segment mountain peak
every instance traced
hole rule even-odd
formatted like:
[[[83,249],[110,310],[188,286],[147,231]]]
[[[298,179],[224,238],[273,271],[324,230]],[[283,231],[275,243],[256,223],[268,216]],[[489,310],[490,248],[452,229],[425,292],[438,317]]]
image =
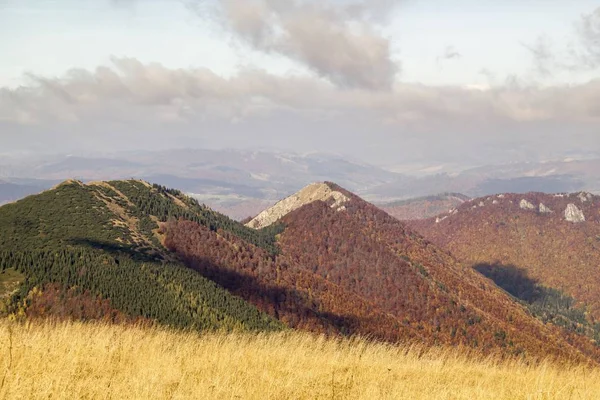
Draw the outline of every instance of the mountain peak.
[[[280,201],[273,206],[265,210],[245,225],[252,228],[259,229],[271,225],[281,218],[293,211],[316,201],[322,201],[328,203],[333,208],[339,211],[345,210],[344,204],[350,201],[350,197],[338,190],[337,185],[326,182],[316,182],[305,187],[298,192]]]

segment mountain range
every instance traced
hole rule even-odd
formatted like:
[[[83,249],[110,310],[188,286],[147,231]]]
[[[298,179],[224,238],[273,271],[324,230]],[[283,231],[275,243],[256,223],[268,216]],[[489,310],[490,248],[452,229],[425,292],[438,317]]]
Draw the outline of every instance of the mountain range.
[[[177,190],[139,180],[90,182],[66,181],[54,188],[0,208],[0,282],[3,312],[15,318],[35,318],[100,319],[121,322],[135,321],[198,330],[269,330],[296,329],[331,335],[359,335],[390,342],[412,342],[469,347],[487,354],[519,355],[526,358],[557,357],[570,360],[599,362],[600,352],[588,331],[541,319],[531,309],[478,271],[387,213],[334,183],[323,182],[312,184],[261,213],[244,225],[208,208]]]
[[[437,195],[444,192],[462,193],[470,198],[504,192],[524,193],[533,190],[543,192],[570,192],[584,190],[600,194],[600,159],[567,160],[472,167],[464,166],[460,168],[441,165],[425,166],[376,166],[335,154],[316,153],[304,154],[268,150],[260,151],[183,149],[152,152],[134,152],[99,155],[69,155],[4,157],[0,158],[0,180],[16,186],[0,186],[0,202],[13,201],[27,194],[32,194],[51,187],[68,178],[76,178],[82,181],[125,179],[142,179],[178,189],[219,211],[239,220],[255,215],[280,199],[290,195],[311,182],[332,180],[367,200],[383,207],[388,203],[418,197]]]

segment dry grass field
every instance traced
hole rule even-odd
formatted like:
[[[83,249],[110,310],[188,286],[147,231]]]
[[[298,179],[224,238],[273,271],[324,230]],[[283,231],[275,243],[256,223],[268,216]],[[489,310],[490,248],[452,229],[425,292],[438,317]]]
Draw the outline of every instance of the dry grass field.
[[[529,366],[519,361],[501,361],[490,359],[470,359],[454,350],[434,350],[423,352],[416,349],[369,343],[361,340],[343,341],[291,332],[265,335],[235,334],[191,334],[162,329],[75,323],[40,323],[17,324],[6,321],[0,322],[0,399],[51,399],[70,398],[103,399],[190,399],[530,399],[600,399],[600,370],[583,366],[570,366],[544,362]]]

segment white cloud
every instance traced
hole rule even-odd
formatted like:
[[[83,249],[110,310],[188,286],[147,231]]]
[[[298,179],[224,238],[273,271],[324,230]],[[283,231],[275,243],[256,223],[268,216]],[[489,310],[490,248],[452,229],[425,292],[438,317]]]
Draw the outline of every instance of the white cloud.
[[[388,89],[392,86],[396,75],[399,70],[399,63],[392,58],[390,40],[382,36],[372,22],[388,13],[397,1],[381,0],[374,3],[355,3],[343,7],[332,2],[301,2],[293,0],[250,0],[242,2],[231,0],[221,0],[220,16],[223,24],[234,33],[239,40],[260,51],[282,55],[296,61],[322,77],[341,87],[377,90]],[[201,15],[206,16],[207,8],[203,6]]]
[[[515,81],[501,87],[490,87],[485,90],[450,86],[433,87],[416,84],[396,84],[391,91],[374,91],[367,89],[341,89],[324,80],[305,76],[275,76],[260,70],[246,69],[233,77],[226,79],[204,68],[192,69],[169,69],[159,64],[145,64],[131,58],[114,58],[112,67],[101,67],[92,72],[75,68],[57,80],[30,75],[31,85],[12,90],[2,89],[0,97],[0,119],[13,122],[82,121],[102,115],[118,114],[129,121],[132,109],[162,110],[158,115],[167,115],[169,120],[184,120],[198,117],[241,120],[255,117],[264,117],[277,110],[301,114],[306,117],[322,118],[325,114],[331,117],[345,113],[365,115],[374,121],[398,124],[419,122],[419,129],[426,130],[437,121],[449,122],[474,121],[570,121],[594,121],[600,119],[600,113],[596,104],[600,104],[600,80],[580,85],[543,88],[523,85]]]

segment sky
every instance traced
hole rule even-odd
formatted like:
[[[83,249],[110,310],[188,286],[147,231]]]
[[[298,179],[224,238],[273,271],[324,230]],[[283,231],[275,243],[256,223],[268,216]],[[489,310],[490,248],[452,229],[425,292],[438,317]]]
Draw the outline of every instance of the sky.
[[[71,152],[86,153],[190,147],[207,148],[261,148],[301,152],[320,151],[344,154],[375,164],[391,166],[413,163],[451,165],[600,157],[600,8],[596,1],[524,0],[489,1],[485,0],[325,0],[143,0],[0,0],[0,154]]]

